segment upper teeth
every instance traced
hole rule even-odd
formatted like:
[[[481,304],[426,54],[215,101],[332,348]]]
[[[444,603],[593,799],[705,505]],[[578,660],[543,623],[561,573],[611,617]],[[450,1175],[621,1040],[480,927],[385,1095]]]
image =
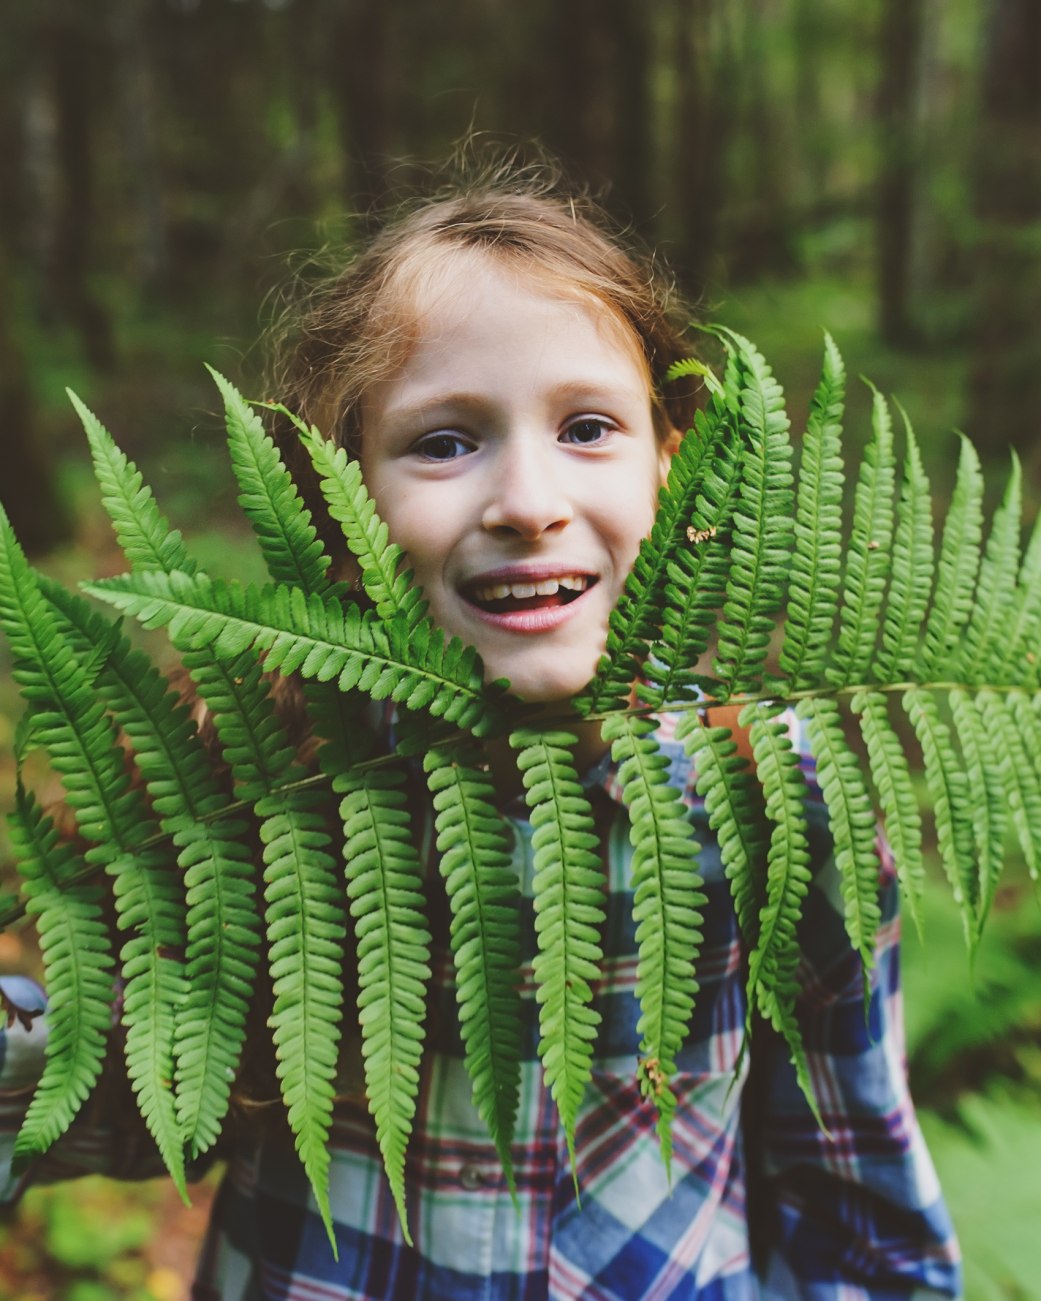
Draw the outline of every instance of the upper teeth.
[[[580,592],[588,587],[590,580],[586,575],[573,574],[530,582],[492,583],[475,587],[473,591],[474,598],[479,601],[501,600],[511,596],[515,598],[530,598],[537,595],[547,596],[556,594],[561,587],[570,590]]]

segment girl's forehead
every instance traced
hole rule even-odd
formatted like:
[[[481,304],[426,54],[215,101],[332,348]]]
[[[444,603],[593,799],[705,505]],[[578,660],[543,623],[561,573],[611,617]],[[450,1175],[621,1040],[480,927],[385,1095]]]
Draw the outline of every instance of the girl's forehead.
[[[651,380],[642,341],[615,306],[593,292],[590,288],[533,259],[500,256],[490,251],[470,249],[443,250],[441,256],[415,268],[402,303],[406,316],[402,335],[407,338],[406,356],[431,329],[439,329],[447,317],[458,317],[474,306],[478,286],[484,299],[501,294],[505,306],[513,294],[543,300],[550,304],[572,306],[593,322],[606,341],[621,348]]]

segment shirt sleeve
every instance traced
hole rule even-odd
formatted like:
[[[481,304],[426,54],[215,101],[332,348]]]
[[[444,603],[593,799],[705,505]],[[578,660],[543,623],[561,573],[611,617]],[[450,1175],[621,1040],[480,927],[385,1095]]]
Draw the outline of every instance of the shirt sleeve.
[[[818,798],[810,801],[811,849],[816,867],[799,933],[802,954],[798,1016],[814,1090],[827,1132],[821,1130],[798,1086],[785,1043],[769,1026],[759,1025],[753,1044],[754,1079],[748,1098],[750,1185],[761,1204],[750,1208],[765,1297],[788,1301],[887,1301],[891,1298],[960,1297],[960,1254],[937,1178],[917,1121],[907,1082],[899,967],[898,889],[888,849],[879,841],[881,921],[874,964],[868,976],[869,999],[866,1016],[864,973],[844,931],[841,889],[832,854],[825,810]]]
[[[68,1130],[25,1171],[15,1175],[12,1165],[16,1137],[43,1070],[47,1038],[46,993],[37,983],[23,976],[0,976],[0,1005],[6,1015],[0,1018],[0,1204],[15,1202],[30,1183],[48,1183],[90,1174],[100,1174],[119,1179],[139,1180],[164,1175],[166,1170],[155,1144],[141,1118],[126,1076],[126,1070],[118,1044],[122,1036],[115,1034],[101,1077]],[[188,1179],[199,1178],[212,1163],[213,1153],[189,1165]]]
[[[46,1018],[43,1014],[47,1002],[44,993],[38,984],[24,976],[0,976],[0,1141],[0,1203],[15,1200],[22,1190],[25,1181],[14,1176],[11,1168],[16,1136],[43,1068],[47,1034]]]

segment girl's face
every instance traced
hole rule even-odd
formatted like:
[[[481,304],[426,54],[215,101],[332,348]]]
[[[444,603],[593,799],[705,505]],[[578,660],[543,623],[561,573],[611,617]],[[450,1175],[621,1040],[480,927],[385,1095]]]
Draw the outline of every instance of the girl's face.
[[[405,550],[437,624],[479,649],[489,679],[508,677],[517,696],[546,703],[566,698],[587,685],[605,645],[607,620],[653,518],[669,455],[653,428],[650,385],[635,345],[607,311],[557,297],[537,282],[526,283],[480,254],[460,259],[429,294],[414,347],[397,375],[371,389],[362,408],[362,474],[394,541]]]

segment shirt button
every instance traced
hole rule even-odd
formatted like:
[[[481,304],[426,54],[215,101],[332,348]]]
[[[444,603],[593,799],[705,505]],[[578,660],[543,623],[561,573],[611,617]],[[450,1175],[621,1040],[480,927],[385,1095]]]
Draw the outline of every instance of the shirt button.
[[[466,1191],[474,1191],[481,1187],[485,1181],[483,1173],[478,1167],[472,1164],[464,1164],[460,1171],[460,1184]]]

